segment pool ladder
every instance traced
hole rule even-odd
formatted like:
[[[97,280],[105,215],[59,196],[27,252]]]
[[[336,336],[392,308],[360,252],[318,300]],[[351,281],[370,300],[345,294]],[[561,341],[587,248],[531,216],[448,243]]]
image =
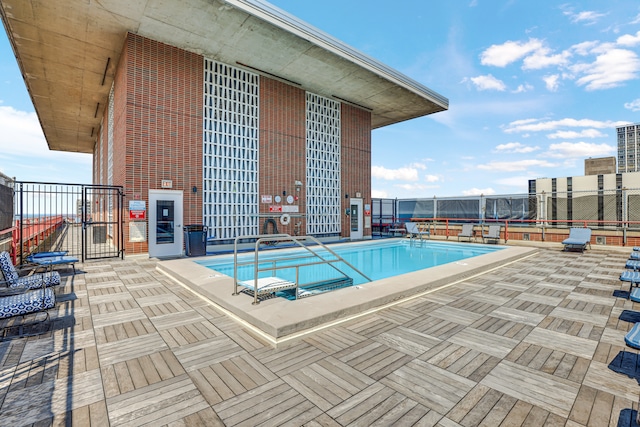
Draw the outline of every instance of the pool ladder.
[[[300,268],[315,265],[327,264],[341,274],[341,277],[303,284],[308,288],[327,290],[351,285],[354,280],[334,264],[342,262],[371,283],[370,278],[313,236],[292,236],[288,234],[262,234],[258,235],[246,235],[236,237],[234,241],[234,290],[233,295],[239,295],[238,286],[242,286],[247,289],[248,280],[241,285],[238,279],[238,266],[254,264],[253,287],[254,306],[260,302],[259,296],[289,289],[295,289],[295,299],[311,296],[313,292],[306,291],[300,292],[299,274]],[[277,259],[271,259],[271,265],[266,267],[260,267],[260,244],[267,244],[274,245],[279,242],[291,242],[312,254],[318,261],[296,263],[292,265],[278,266]],[[254,261],[238,262],[238,244],[240,240],[255,240]],[[277,270],[295,268],[295,283],[281,279],[276,280],[275,274]],[[320,254],[312,247],[308,246],[309,242],[325,250],[335,257],[335,259],[327,259]],[[273,277],[269,278],[258,278],[259,273],[271,270]],[[287,257],[287,261],[309,259],[308,255],[293,258]]]

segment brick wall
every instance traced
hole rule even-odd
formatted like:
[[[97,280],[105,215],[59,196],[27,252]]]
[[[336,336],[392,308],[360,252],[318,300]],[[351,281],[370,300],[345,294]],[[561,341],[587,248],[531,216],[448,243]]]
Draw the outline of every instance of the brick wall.
[[[173,190],[182,190],[184,195],[184,224],[202,223],[202,140],[203,58],[198,55],[133,34],[128,34],[115,76],[114,103],[114,157],[113,184],[123,186],[125,193],[125,212],[130,199],[146,200],[148,209],[148,190],[161,188],[161,180],[173,180]],[[284,198],[281,204],[287,205],[283,192],[298,197],[299,213],[304,214],[306,156],[305,93],[302,89],[261,76],[260,87],[260,164],[259,191],[261,195],[279,195]],[[342,104],[342,149],[341,154],[343,195],[361,192],[364,204],[370,204],[371,117],[369,112],[352,106]],[[125,248],[128,254],[148,252],[148,243],[130,243],[128,233],[128,216],[125,214]],[[293,215],[290,225],[284,226],[277,221],[278,231],[295,234],[294,224],[301,221],[300,234],[305,234],[306,226],[304,219]],[[342,218],[342,234],[349,237],[349,217]],[[268,213],[270,204],[260,203],[260,213]],[[302,181],[302,186],[298,192],[294,181]],[[106,163],[106,128],[103,147]],[[371,229],[364,229],[364,236],[371,236]],[[344,209],[348,207],[349,200],[343,198]],[[196,194],[191,191],[194,185],[198,190]],[[107,126],[107,110],[103,125]],[[101,167],[106,175],[106,164]],[[260,221],[260,232],[265,221]]]
[[[260,101],[259,166],[259,189],[260,195],[280,195],[282,199],[280,205],[288,205],[286,197],[282,194],[298,196],[298,200],[291,205],[299,205],[299,213],[304,214],[306,157],[306,103],[304,90],[264,77],[260,77]],[[306,225],[304,218],[296,217],[294,213],[290,213],[291,221],[289,225],[283,225],[277,220],[281,215],[277,213],[272,215],[277,221],[278,232],[294,235],[295,231],[294,227],[296,223],[301,222],[299,229],[301,235],[305,235]],[[268,214],[270,204],[260,203],[260,214]],[[302,182],[302,187],[296,192],[295,180]],[[259,230],[262,234],[265,219],[260,219]],[[274,200],[271,205],[277,205]],[[267,231],[271,233],[271,226]]]
[[[371,115],[368,111],[343,103],[341,107],[341,135],[342,139],[341,156],[342,171],[341,176],[343,211],[350,207],[350,200],[344,197],[347,193],[352,199],[359,191],[363,200],[363,215],[365,204],[372,204],[371,197]],[[350,236],[350,224],[349,217],[342,215],[342,236]],[[371,228],[363,228],[363,236],[371,236]]]
[[[161,189],[161,180],[173,180],[172,190],[182,190],[184,195],[184,224],[202,223],[202,139],[203,58],[195,54],[133,34],[128,34],[122,56],[118,65],[114,98],[114,185],[123,185],[125,193],[125,209],[131,199],[146,200],[148,210],[148,189]],[[147,243],[128,243],[128,216],[125,215],[125,248],[128,253],[148,252]],[[191,191],[194,185],[198,190],[196,194]]]

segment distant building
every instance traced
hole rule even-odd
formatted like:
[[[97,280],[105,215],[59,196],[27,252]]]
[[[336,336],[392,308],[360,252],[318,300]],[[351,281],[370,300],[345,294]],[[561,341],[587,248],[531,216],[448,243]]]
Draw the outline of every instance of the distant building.
[[[613,155],[612,157],[594,158],[585,159],[585,176],[593,175],[616,174],[616,159]]]
[[[640,162],[638,162],[640,154],[640,123],[638,123],[617,127],[618,163],[618,173],[640,171]]]
[[[529,198],[538,198],[537,218],[551,221],[580,220],[592,220],[617,222],[625,220],[632,221],[640,221],[640,171],[629,173],[603,174],[584,176],[549,178],[541,178],[529,181]]]

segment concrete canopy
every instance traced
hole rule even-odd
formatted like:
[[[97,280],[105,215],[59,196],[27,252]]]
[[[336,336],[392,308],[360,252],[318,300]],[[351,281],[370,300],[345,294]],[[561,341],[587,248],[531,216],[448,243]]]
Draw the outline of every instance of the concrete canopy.
[[[0,0],[2,19],[50,148],[54,150],[91,153],[96,137],[127,32],[133,33],[202,55],[232,65],[245,67],[264,75],[283,80],[309,91],[368,109],[372,114],[372,127],[376,128],[445,110],[448,106],[448,100],[430,89],[261,0],[100,0],[69,0],[64,2],[47,0]]]

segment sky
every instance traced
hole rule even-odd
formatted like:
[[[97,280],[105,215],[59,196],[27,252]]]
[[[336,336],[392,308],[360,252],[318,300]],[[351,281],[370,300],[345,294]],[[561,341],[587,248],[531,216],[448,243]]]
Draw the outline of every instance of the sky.
[[[272,4],[375,59],[382,62],[449,99],[449,110],[372,131],[372,198],[422,198],[527,193],[528,179],[584,175],[584,159],[616,155],[616,126],[640,122],[640,5],[637,1],[599,0],[570,2],[518,0],[454,0],[443,2],[419,0],[325,0],[319,3],[301,0],[271,0]],[[91,182],[91,156],[49,151],[5,32],[0,33],[0,172],[23,181],[86,183]]]

